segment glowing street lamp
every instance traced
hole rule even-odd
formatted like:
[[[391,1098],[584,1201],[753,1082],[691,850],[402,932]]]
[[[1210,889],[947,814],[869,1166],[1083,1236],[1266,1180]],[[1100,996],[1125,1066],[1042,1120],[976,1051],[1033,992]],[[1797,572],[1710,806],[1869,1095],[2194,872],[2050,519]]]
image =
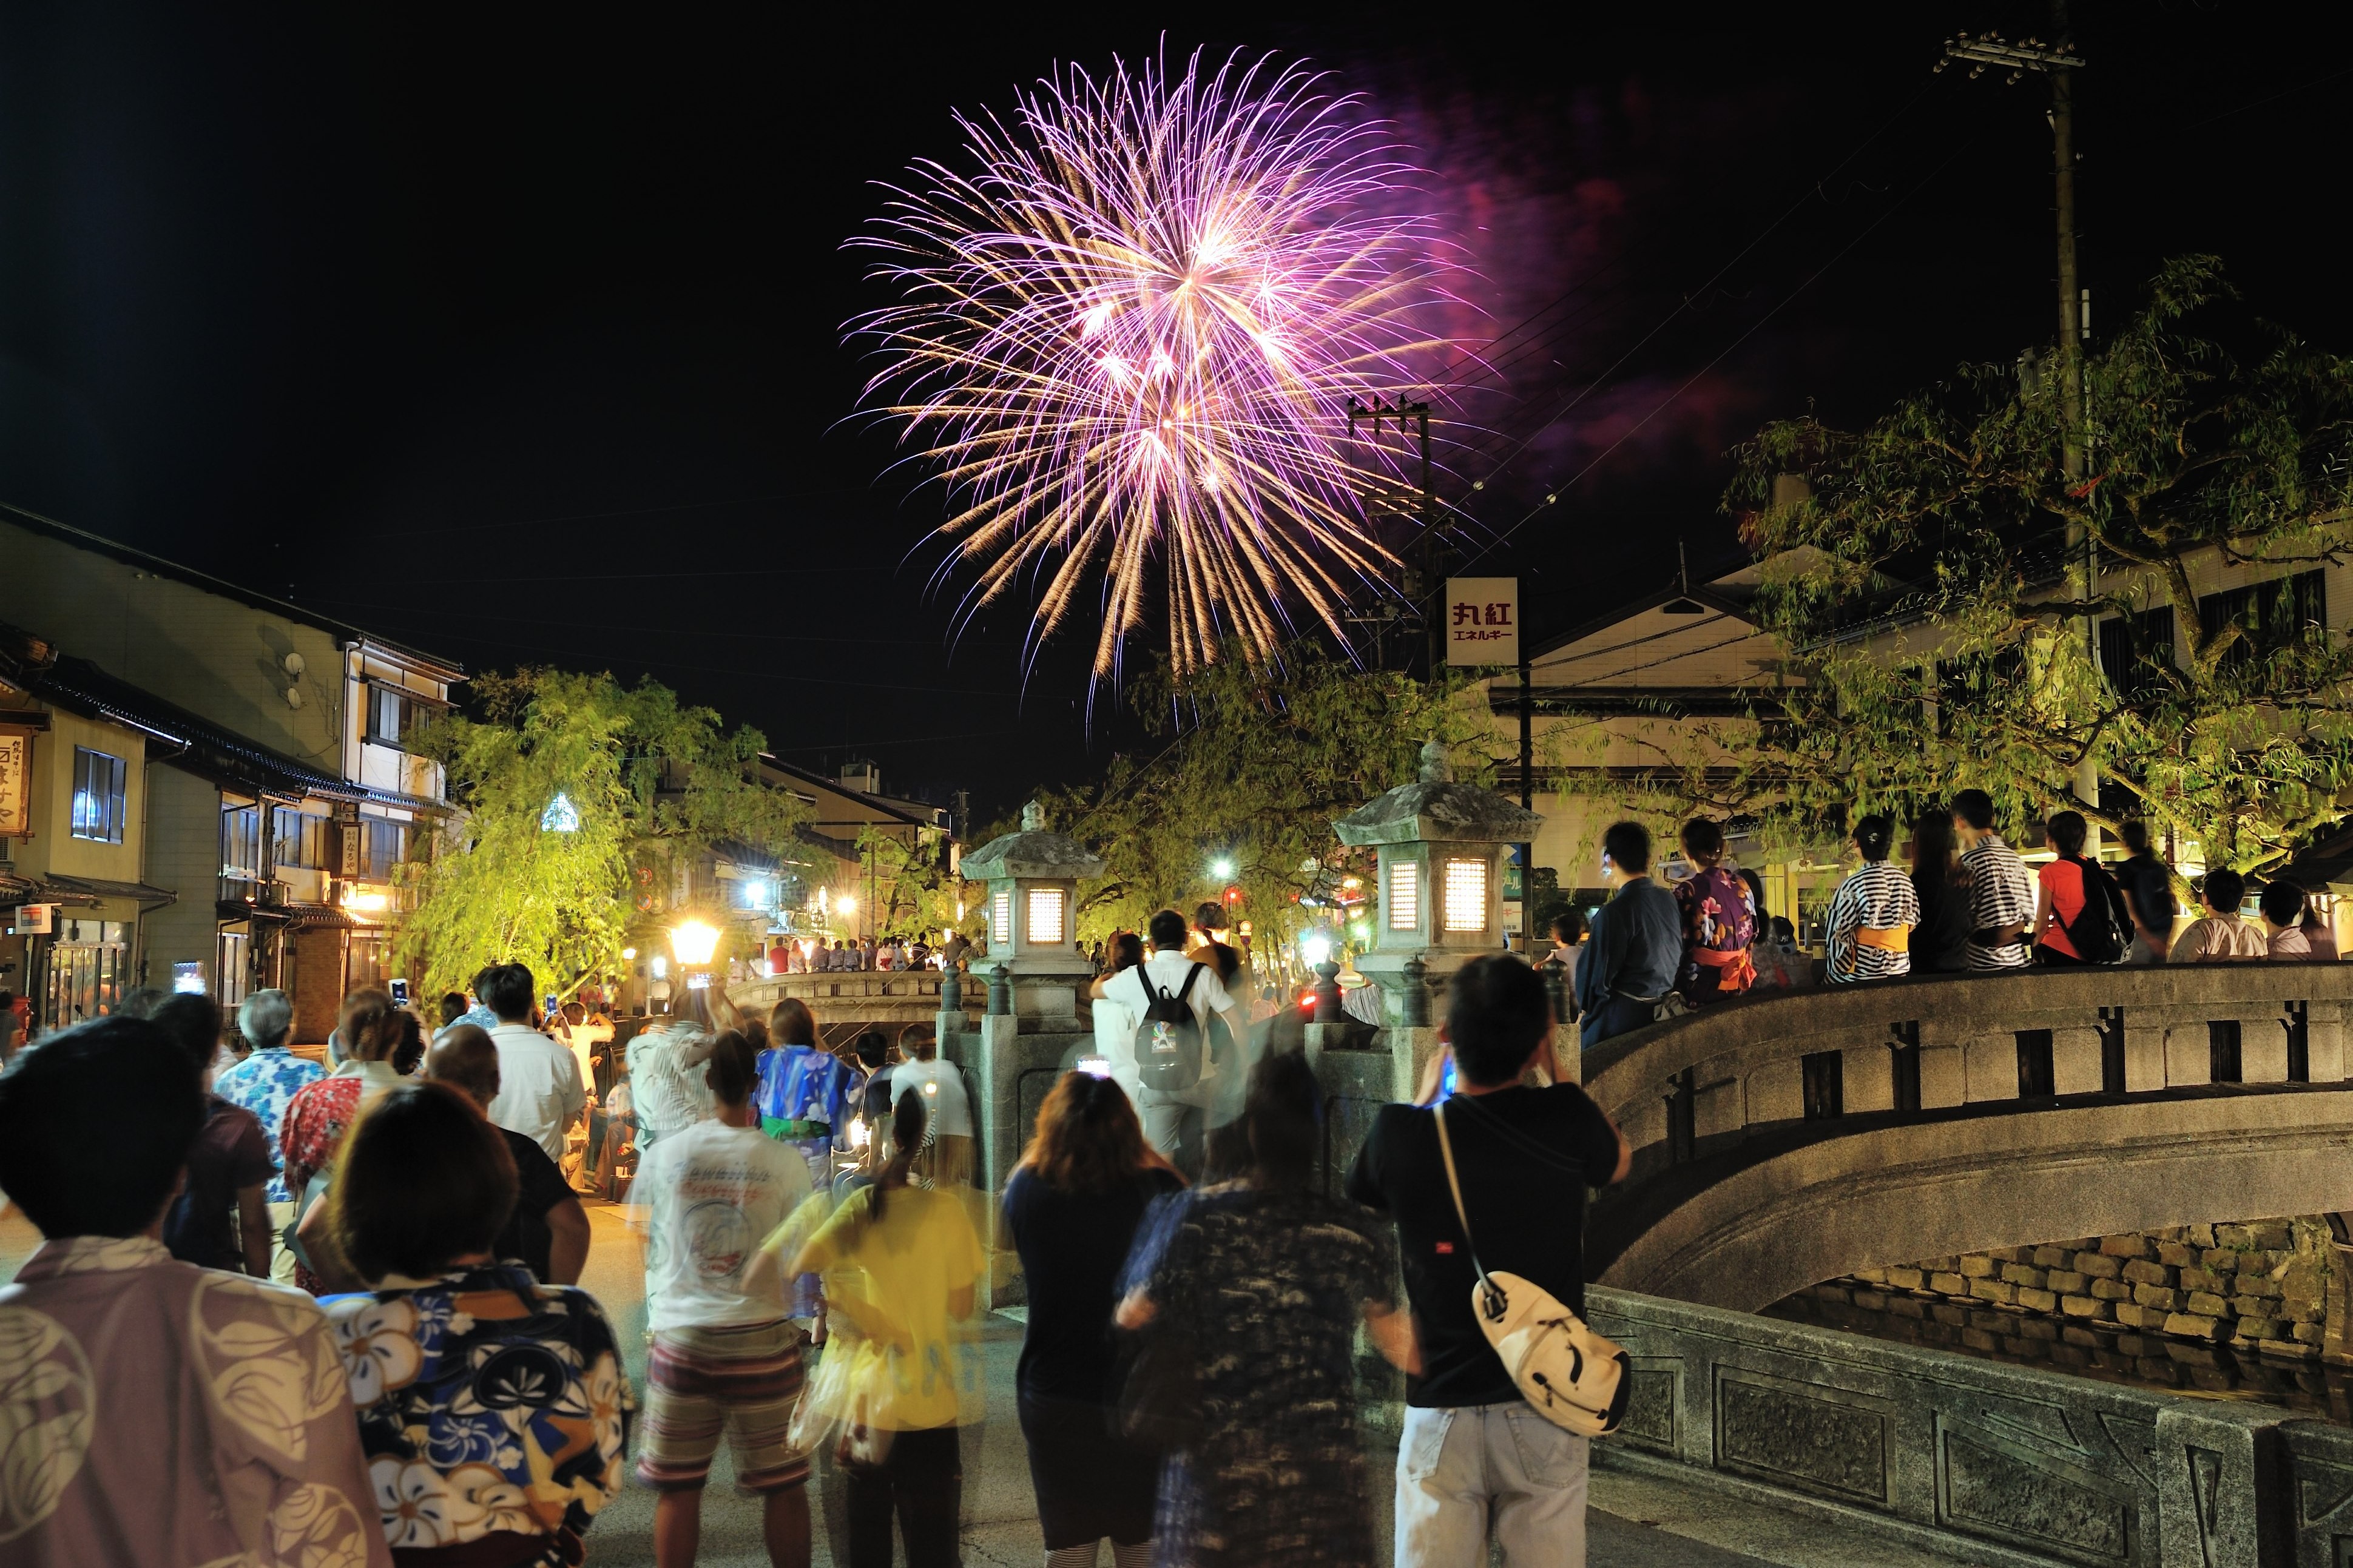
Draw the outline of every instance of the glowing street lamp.
[[[1209,871],[1212,879],[1220,881],[1230,879],[1236,873],[1236,864],[1230,858],[1221,857],[1212,861],[1209,867]]]
[[[680,963],[688,968],[706,967],[711,963],[720,934],[714,927],[699,921],[688,921],[671,929],[670,936],[673,951]]]

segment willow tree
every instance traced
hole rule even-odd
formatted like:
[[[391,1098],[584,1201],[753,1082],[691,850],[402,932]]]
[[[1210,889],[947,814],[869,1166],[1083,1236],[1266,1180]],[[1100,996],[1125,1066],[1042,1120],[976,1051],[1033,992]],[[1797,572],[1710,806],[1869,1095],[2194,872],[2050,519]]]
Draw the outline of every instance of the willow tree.
[[[1429,684],[1399,673],[1362,670],[1312,643],[1301,641],[1267,667],[1232,657],[1180,678],[1163,658],[1135,685],[1132,700],[1158,745],[1144,757],[1115,756],[1100,781],[1043,796],[1051,826],[1089,844],[1107,862],[1104,877],[1082,888],[1080,931],[1088,937],[1141,928],[1154,910],[1240,891],[1235,918],[1251,920],[1261,949],[1330,915],[1350,876],[1370,889],[1369,856],[1340,847],[1331,824],[1377,795],[1415,776],[1420,745],[1434,737],[1451,746],[1459,779],[1486,780],[1494,767],[1482,747],[1492,733],[1482,689],[1457,676]]]
[[[628,929],[645,900],[675,885],[676,868],[723,845],[733,853],[783,858],[808,812],[791,794],[759,784],[753,764],[765,742],[748,726],[728,733],[712,710],[682,704],[674,693],[649,679],[627,689],[608,675],[528,669],[473,679],[478,719],[457,715],[427,726],[415,744],[445,765],[450,798],[462,808],[430,841],[427,854],[405,869],[417,902],[401,928],[400,959],[423,962],[428,992],[463,990],[481,966],[493,962],[524,962],[547,991],[567,997],[588,979],[617,971]]]
[[[1810,417],[1771,424],[1745,447],[1728,500],[1768,568],[1757,607],[1788,646],[1794,685],[1764,703],[1738,784],[1801,837],[1851,811],[1909,807],[1973,784],[1993,793],[2007,820],[2036,819],[2064,804],[2113,828],[2130,816],[2201,846],[2207,863],[2253,870],[2281,861],[2341,814],[2353,774],[2353,647],[2326,626],[2321,572],[2353,546],[2353,363],[2245,315],[2211,257],[2168,263],[2112,342],[2085,358],[2084,478],[2073,479],[2062,459],[2069,431],[2057,377],[2022,367],[1968,366],[1859,431],[1836,430]],[[2073,799],[2073,783],[2088,762],[2104,783],[2096,807]],[[2086,538],[2099,553],[2095,577],[2080,569]]]

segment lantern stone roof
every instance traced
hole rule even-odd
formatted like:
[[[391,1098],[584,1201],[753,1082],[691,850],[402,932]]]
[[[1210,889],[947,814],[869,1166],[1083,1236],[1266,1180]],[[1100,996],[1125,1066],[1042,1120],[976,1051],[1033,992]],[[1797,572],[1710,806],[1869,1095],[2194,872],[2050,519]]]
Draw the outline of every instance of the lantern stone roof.
[[[1419,842],[1528,842],[1534,839],[1543,819],[1540,815],[1520,807],[1495,792],[1453,782],[1444,744],[1433,740],[1423,746],[1419,779],[1392,789],[1333,824],[1344,844],[1358,847]]]
[[[1012,879],[1075,879],[1101,876],[1105,863],[1071,837],[1047,829],[1042,807],[1034,800],[1024,805],[1021,830],[997,837],[975,852],[962,857],[960,874],[967,879],[983,881]]]

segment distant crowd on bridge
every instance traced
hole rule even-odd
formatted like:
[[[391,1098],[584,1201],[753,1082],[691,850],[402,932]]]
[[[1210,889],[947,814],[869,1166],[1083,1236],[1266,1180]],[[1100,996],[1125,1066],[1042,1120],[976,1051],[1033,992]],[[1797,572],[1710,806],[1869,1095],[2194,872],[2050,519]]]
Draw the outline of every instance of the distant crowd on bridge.
[[[1763,989],[1870,983],[1916,973],[1995,973],[2037,966],[2334,962],[2338,955],[2333,929],[2307,890],[2283,878],[2253,888],[2239,872],[2217,867],[2199,881],[2200,915],[2182,921],[2174,894],[2175,878],[2139,820],[2121,825],[2124,858],[2112,866],[2085,852],[2092,830],[2083,814],[2068,808],[2052,813],[2040,826],[2054,856],[2032,870],[1998,829],[1992,798],[1973,788],[1923,811],[1905,826],[1904,870],[1890,863],[1900,825],[1883,814],[1861,816],[1849,835],[1853,868],[1838,886],[1821,924],[1821,957],[1802,951],[1788,918],[1766,915],[1766,889],[1755,872],[1728,865],[1723,826],[1702,818],[1684,825],[1680,839],[1691,873],[1664,886],[1653,877],[1652,837],[1639,822],[1618,822],[1603,835],[1602,870],[1612,895],[1588,921],[1572,911],[1552,922],[1553,961],[1573,965],[1581,1040],[1586,1047],[1690,1009]]]

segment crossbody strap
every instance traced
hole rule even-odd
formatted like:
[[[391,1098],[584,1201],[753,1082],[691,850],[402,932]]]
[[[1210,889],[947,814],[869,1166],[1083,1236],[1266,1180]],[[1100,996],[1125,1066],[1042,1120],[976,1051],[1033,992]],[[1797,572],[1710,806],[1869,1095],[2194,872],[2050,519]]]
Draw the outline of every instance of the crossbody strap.
[[[1482,1292],[1482,1308],[1491,1318],[1500,1320],[1504,1310],[1504,1300],[1502,1293],[1490,1279],[1480,1261],[1461,1191],[1445,1117],[1446,1101],[1441,1099],[1434,1108],[1439,1142],[1451,1194]]]

